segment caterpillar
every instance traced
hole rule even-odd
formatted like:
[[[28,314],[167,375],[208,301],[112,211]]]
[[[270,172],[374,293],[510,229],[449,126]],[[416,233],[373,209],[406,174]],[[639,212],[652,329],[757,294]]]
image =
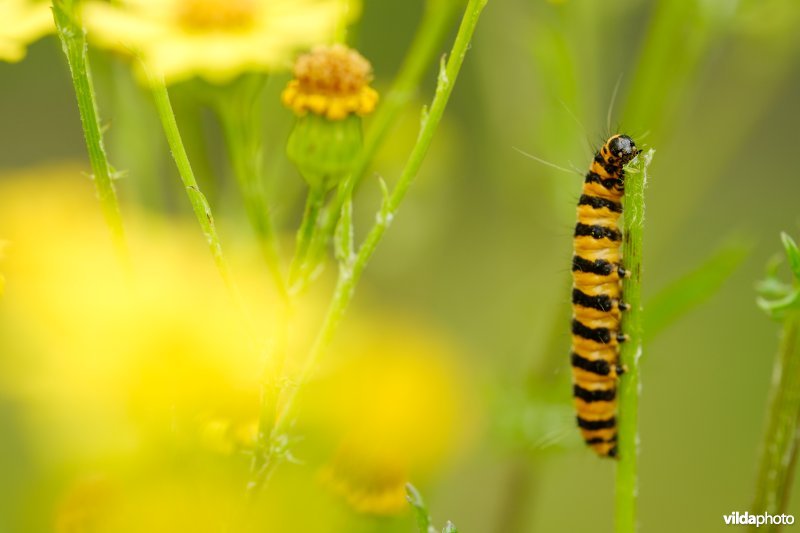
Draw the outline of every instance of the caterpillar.
[[[587,173],[577,208],[577,222],[574,234],[574,254],[572,260],[573,283],[572,296],[573,311],[571,327],[572,335],[571,359],[573,379],[573,393],[578,426],[586,443],[600,456],[617,457],[616,401],[617,382],[624,369],[619,365],[619,344],[626,340],[620,329],[621,313],[628,308],[622,301],[621,279],[629,275],[622,265],[621,249],[622,235],[617,222],[623,211],[624,181],[624,166],[638,154],[634,141],[626,135],[617,134],[610,137],[596,154]]]

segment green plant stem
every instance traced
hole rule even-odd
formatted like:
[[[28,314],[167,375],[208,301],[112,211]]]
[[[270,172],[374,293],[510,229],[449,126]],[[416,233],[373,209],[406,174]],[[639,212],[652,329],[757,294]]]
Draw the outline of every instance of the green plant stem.
[[[234,95],[227,93],[217,94],[215,107],[222,124],[232,168],[242,195],[245,209],[274,282],[283,299],[288,302],[288,294],[285,280],[281,268],[281,260],[272,220],[272,216],[264,189],[263,178],[261,117],[259,95],[264,82],[263,76],[247,75],[237,81],[233,87]]]
[[[297,394],[332,338],[349,303],[362,273],[373,254],[418,172],[440,122],[458,76],[481,12],[488,0],[470,0],[467,6],[446,66],[443,64],[439,74],[435,95],[429,111],[423,118],[419,135],[400,178],[391,195],[385,198],[374,225],[354,258],[340,264],[340,271],[335,291],[322,325],[300,374],[294,383],[286,388],[272,434],[272,445],[265,451],[266,455],[261,466],[249,485],[250,495],[255,493],[275,466],[274,455],[276,449],[291,418],[291,413]]]
[[[352,298],[356,286],[362,274],[415,178],[427,152],[442,117],[462,64],[481,11],[489,0],[471,0],[468,5],[447,63],[440,71],[434,99],[429,111],[423,119],[419,136],[398,182],[391,194],[385,199],[377,216],[376,221],[353,259],[342,264],[333,298],[322,326],[298,383],[303,383],[310,370],[315,367],[319,357],[332,338],[344,313]],[[288,399],[283,412],[288,412],[293,402]]]
[[[642,353],[642,318],[641,293],[642,249],[645,207],[644,190],[647,177],[647,168],[654,152],[652,148],[648,153],[643,154],[639,172],[629,172],[625,179],[625,199],[623,261],[626,269],[631,272],[631,276],[623,281],[623,295],[625,302],[630,306],[623,316],[622,330],[630,338],[621,346],[620,363],[627,369],[620,380],[618,391],[618,458],[616,474],[616,533],[634,533],[637,529],[638,463],[638,408],[640,381],[639,360]]]
[[[390,89],[383,98],[374,116],[364,141],[364,145],[349,177],[339,188],[323,220],[319,239],[315,239],[307,254],[316,259],[323,253],[329,237],[333,234],[343,205],[363,179],[376,153],[382,146],[404,107],[412,100],[417,91],[423,76],[434,60],[447,33],[461,3],[453,0],[427,2],[427,8],[403,64],[394,80]]]
[[[219,237],[217,233],[210,205],[198,186],[177,125],[170,101],[168,92],[162,76],[152,73],[143,65],[161,122],[181,179],[196,218],[207,241],[216,266],[223,280],[237,305],[243,308],[240,295],[231,275],[227,262],[224,257]]]
[[[84,29],[76,18],[72,1],[53,0],[53,15],[58,34],[62,44],[62,48],[67,58],[78,105],[84,135],[93,175],[94,183],[105,221],[110,230],[115,247],[124,264],[129,265],[129,256],[121,213],[113,183],[114,173],[106,155],[98,113],[95,94],[90,67],[87,56],[87,43]]]
[[[623,115],[622,123],[639,127],[646,127],[662,135],[669,131],[676,116],[673,111],[684,96],[686,88],[694,77],[710,47],[720,35],[721,20],[716,25],[713,10],[703,8],[702,1],[675,1],[661,0],[655,3],[649,24],[637,63]],[[666,61],[670,66],[669,70],[662,68]],[[661,102],[658,106],[651,105],[655,101]]]
[[[209,203],[215,205],[221,196],[221,184],[217,182],[207,143],[207,134],[204,116],[206,99],[204,99],[203,89],[198,89],[198,86],[205,88],[204,82],[194,79],[191,83],[180,85],[172,90],[171,101],[176,118],[181,125],[181,136],[195,176]]]
[[[782,334],[779,351],[774,367],[767,422],[762,445],[756,490],[752,511],[755,515],[767,512],[771,514],[782,514],[786,509],[799,443],[798,425],[800,414],[800,313],[794,311],[784,317]],[[766,528],[770,532],[777,532],[781,527],[776,525]]]
[[[373,122],[364,142],[364,146],[348,182],[351,191],[363,180],[367,169],[377,151],[383,144],[405,105],[409,103],[417,92],[421,79],[439,52],[441,44],[461,3],[450,0],[426,2],[427,8],[405,60],[394,81],[374,117]]]
[[[288,332],[292,303],[281,267],[281,256],[272,221],[272,214],[265,189],[262,158],[263,150],[262,112],[260,95],[266,78],[259,74],[246,74],[235,81],[227,91],[220,91],[215,87],[209,87],[208,95],[221,122],[229,156],[249,221],[256,235],[261,253],[280,297],[281,312],[279,316],[274,348],[267,360],[262,377],[260,409],[257,440],[259,446],[267,446],[274,421],[288,347]],[[254,470],[259,466],[255,456],[251,465]]]
[[[289,279],[289,287],[294,291],[299,291],[306,285],[311,274],[308,270],[313,269],[313,264],[309,264],[309,248],[317,238],[319,216],[325,200],[326,194],[325,187],[311,187],[308,193],[303,217],[297,238],[297,249],[290,268]]]

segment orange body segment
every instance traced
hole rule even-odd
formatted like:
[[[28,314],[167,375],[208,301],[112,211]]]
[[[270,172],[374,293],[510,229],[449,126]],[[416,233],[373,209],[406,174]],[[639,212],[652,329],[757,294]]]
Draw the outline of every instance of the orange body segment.
[[[618,223],[622,210],[622,201],[624,194],[624,166],[638,153],[632,140],[624,135],[613,135],[596,155],[586,176],[577,211],[577,222],[574,235],[573,278],[572,355],[574,404],[577,412],[577,422],[586,443],[602,456],[616,457],[616,413],[617,409],[616,392],[619,375],[619,342],[625,339],[621,334],[620,325],[623,308],[621,282],[624,271],[621,264],[621,251],[622,236]]]

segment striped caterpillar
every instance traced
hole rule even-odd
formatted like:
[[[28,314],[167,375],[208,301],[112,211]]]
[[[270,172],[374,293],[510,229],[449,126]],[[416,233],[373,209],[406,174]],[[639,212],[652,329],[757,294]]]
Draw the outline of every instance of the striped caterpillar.
[[[617,380],[624,370],[619,364],[619,344],[626,339],[620,330],[621,312],[628,308],[621,300],[621,279],[630,275],[622,268],[620,247],[622,238],[617,222],[622,212],[622,198],[624,194],[624,166],[637,155],[638,151],[631,137],[617,134],[609,138],[595,156],[587,173],[577,208],[577,222],[574,235],[574,253],[572,261],[573,281],[572,352],[573,392],[578,424],[585,442],[601,456],[615,457],[617,452],[616,403]]]

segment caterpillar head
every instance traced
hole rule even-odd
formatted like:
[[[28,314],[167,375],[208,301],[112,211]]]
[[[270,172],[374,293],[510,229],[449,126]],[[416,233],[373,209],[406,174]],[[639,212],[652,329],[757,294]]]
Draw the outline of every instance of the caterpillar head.
[[[606,160],[618,167],[622,167],[634,158],[639,152],[633,140],[627,135],[618,134],[611,137],[606,143],[602,151]]]

